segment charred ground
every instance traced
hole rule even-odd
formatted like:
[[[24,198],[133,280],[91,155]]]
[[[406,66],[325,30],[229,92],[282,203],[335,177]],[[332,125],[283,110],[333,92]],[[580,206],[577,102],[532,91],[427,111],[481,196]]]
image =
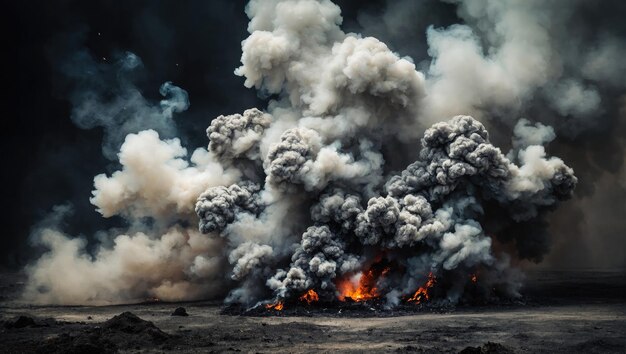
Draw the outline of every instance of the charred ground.
[[[450,352],[514,353],[539,352],[624,353],[626,345],[626,273],[587,271],[537,271],[529,273],[523,297],[519,302],[464,305],[446,308],[432,306],[427,303],[411,307],[403,305],[393,310],[386,310],[371,303],[322,304],[286,306],[282,311],[260,309],[256,312],[237,312],[216,302],[171,303],[151,302],[142,304],[90,307],[47,306],[37,307],[22,305],[14,301],[20,289],[20,276],[3,274],[1,288],[3,300],[0,310],[3,324],[0,334],[3,343],[0,352],[12,353],[23,352],[161,352],[165,351],[188,352],[333,352]],[[173,311],[183,305],[190,316],[172,316]]]

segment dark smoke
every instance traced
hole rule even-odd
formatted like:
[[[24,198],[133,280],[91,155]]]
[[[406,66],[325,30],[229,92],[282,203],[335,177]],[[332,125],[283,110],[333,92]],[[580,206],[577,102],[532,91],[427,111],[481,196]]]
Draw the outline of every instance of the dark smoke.
[[[518,148],[510,153],[517,166],[488,141],[488,132],[479,122],[468,116],[458,116],[446,123],[438,123],[426,131],[421,142],[420,158],[399,175],[392,176],[381,192],[387,195],[367,199],[358,178],[329,187],[333,191],[320,196],[314,190],[307,193],[311,204],[311,226],[304,231],[299,245],[291,256],[291,264],[288,269],[278,269],[267,284],[279,298],[295,296],[311,288],[321,289],[328,294],[334,294],[336,279],[359,271],[369,260],[366,248],[374,248],[386,253],[387,258],[414,272],[416,263],[421,264],[423,273],[456,270],[470,270],[480,265],[484,272],[496,272],[497,256],[491,249],[492,242],[481,225],[480,219],[491,217],[483,212],[482,201],[491,201],[507,212],[499,217],[501,227],[529,231],[534,226],[543,225],[533,234],[545,239],[545,225],[537,222],[556,202],[570,198],[577,181],[570,168],[557,158],[546,159],[543,146],[524,143],[527,130],[549,130],[544,126],[530,127],[527,121],[520,121],[514,141]],[[262,219],[266,217],[258,208],[258,195],[252,195],[249,188],[233,185],[230,190],[223,187],[211,188],[201,196],[196,206],[202,231],[225,230],[228,223],[248,222],[248,217]],[[308,152],[311,147],[300,139],[297,145],[288,144],[294,163],[276,164],[268,176],[265,193],[272,193],[275,176],[288,176],[280,180],[282,187],[273,200],[289,198],[292,193],[302,194],[307,188],[297,188],[305,182],[293,178],[294,173],[316,158]],[[267,269],[284,261],[272,254],[271,245],[246,243],[245,247],[250,253],[241,252],[239,247],[229,255],[230,261],[236,264],[232,279],[243,280],[238,257],[255,258],[255,266]],[[512,242],[521,258],[541,259],[546,251],[544,247],[532,247],[527,240],[531,232],[516,235],[504,234],[501,240]],[[391,289],[399,289],[397,296],[407,295],[415,281],[409,274]],[[268,271],[244,274],[263,278],[249,284],[261,285],[268,275]],[[256,289],[238,289],[239,293],[256,295]],[[270,153],[266,159],[274,163],[276,156]],[[276,146],[280,149],[285,140],[284,135]],[[517,289],[501,279],[513,292]],[[261,247],[266,247],[266,252],[258,253]],[[538,144],[546,140],[539,137]]]
[[[581,1],[556,1],[548,3],[537,1],[449,1],[441,2],[385,1],[384,5],[360,11],[358,23],[349,23],[351,30],[374,36],[389,44],[392,49],[410,55],[420,67],[439,76],[444,68],[453,75],[461,100],[468,94],[475,96],[468,109],[454,110],[453,114],[471,114],[487,124],[495,143],[507,146],[510,132],[518,117],[527,117],[553,127],[558,137],[550,146],[551,151],[565,160],[576,170],[579,180],[573,202],[567,203],[549,218],[550,236],[553,240],[553,250],[542,264],[554,267],[576,267],[624,268],[626,223],[618,221],[626,213],[624,157],[626,153],[624,102],[625,72],[624,64],[626,28],[622,19],[626,6],[622,1],[607,0],[600,3]],[[454,65],[455,56],[451,56],[448,63],[433,63],[430,57],[438,47],[426,46],[426,29],[432,25],[437,32],[449,33],[444,38],[450,41],[451,54],[457,53],[458,65]],[[515,94],[517,101],[505,107],[492,100],[500,98],[519,81],[514,77],[522,77],[532,89],[522,88],[531,95]],[[478,97],[482,89],[499,81],[498,71],[507,75],[504,88],[486,91],[491,97]],[[463,32],[450,24],[467,24],[473,33],[465,38],[454,35]],[[441,44],[440,37],[429,37],[430,43]],[[463,48],[474,40],[477,46]],[[453,102],[442,101],[453,108]],[[492,66],[486,73],[479,71]],[[473,110],[485,112],[484,116]]]

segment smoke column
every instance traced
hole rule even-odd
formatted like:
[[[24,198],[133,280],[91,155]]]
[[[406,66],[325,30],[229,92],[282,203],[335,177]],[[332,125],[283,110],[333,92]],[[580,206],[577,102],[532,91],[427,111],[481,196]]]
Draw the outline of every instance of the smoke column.
[[[392,306],[416,291],[433,273],[442,292],[437,301],[456,303],[464,296],[471,274],[479,272],[479,285],[485,295],[518,296],[522,278],[513,265],[523,260],[540,262],[550,249],[550,215],[561,201],[571,198],[579,179],[563,159],[549,155],[546,146],[561,134],[574,140],[595,126],[594,118],[613,108],[607,104],[626,83],[609,74],[624,68],[607,68],[624,49],[609,37],[577,66],[552,41],[575,15],[537,16],[544,11],[556,11],[556,6],[530,1],[470,1],[456,4],[464,24],[427,29],[428,66],[395,52],[378,39],[342,31],[341,8],[327,0],[251,1],[247,7],[249,37],[242,44],[241,66],[234,71],[269,101],[265,112],[255,108],[215,118],[207,129],[208,146],[189,153],[173,135],[175,114],[187,108],[190,94],[168,82],[160,88],[164,99],[157,105],[139,98],[140,114],[114,115],[115,120],[85,120],[93,110],[115,111],[115,105],[103,107],[78,96],[74,119],[78,124],[102,126],[108,131],[103,153],[118,145],[119,171],[95,176],[91,202],[104,217],[121,216],[129,223],[125,230],[110,230],[99,235],[101,242],[90,254],[83,239],[62,234],[59,220],[70,211],[62,207],[37,227],[32,240],[50,250],[28,268],[29,279],[23,299],[38,303],[73,304],[121,303],[156,297],[163,300],[187,300],[216,297],[247,305],[297,298],[312,288],[324,299],[336,299],[338,282],[357,276],[381,261],[392,267],[379,286],[388,304]],[[539,106],[555,114],[536,123],[532,114]],[[129,53],[119,63],[124,68],[140,60]],[[487,129],[492,127],[506,151],[494,145]],[[144,119],[157,122],[152,129],[137,131]]]

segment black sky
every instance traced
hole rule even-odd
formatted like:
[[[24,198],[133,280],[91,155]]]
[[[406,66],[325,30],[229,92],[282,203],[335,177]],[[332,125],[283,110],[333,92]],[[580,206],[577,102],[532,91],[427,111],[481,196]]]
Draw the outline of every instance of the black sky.
[[[144,65],[133,82],[144,96],[153,100],[161,99],[157,90],[163,82],[170,81],[188,91],[191,104],[189,110],[175,117],[184,145],[191,149],[207,144],[204,132],[211,119],[221,114],[237,113],[251,107],[264,107],[264,101],[258,98],[255,91],[243,87],[243,79],[233,74],[241,55],[240,42],[247,37],[247,18],[244,11],[246,1],[151,1],[143,0],[127,2],[99,0],[92,1],[60,0],[56,1],[12,1],[5,3],[2,19],[4,51],[1,59],[5,74],[2,113],[1,145],[4,161],[2,172],[3,232],[0,241],[0,266],[15,268],[23,266],[37,254],[26,242],[33,226],[52,210],[53,205],[71,203],[74,208],[74,217],[65,225],[67,234],[91,236],[95,232],[115,225],[120,221],[103,219],[89,202],[93,175],[115,171],[117,164],[103,157],[101,150],[103,132],[100,128],[85,130],[76,127],[70,118],[72,108],[69,98],[74,83],[63,74],[61,66],[73,52],[84,51],[103,64],[113,61],[116,55],[130,50],[142,59]],[[350,30],[359,30],[357,15],[364,12],[376,13],[384,7],[384,1],[368,1],[346,0],[338,1],[344,17],[344,27]]]
[[[69,233],[89,235],[116,222],[103,220],[88,201],[92,187],[92,177],[100,173],[113,171],[115,164],[105,159],[101,154],[102,129],[82,130],[75,126],[70,119],[71,106],[67,99],[70,83],[59,71],[59,61],[81,46],[101,61],[110,60],[115,53],[131,51],[141,57],[144,67],[136,84],[146,97],[157,99],[159,86],[166,81],[171,81],[190,92],[191,108],[177,117],[189,145],[195,147],[206,144],[204,130],[212,118],[220,114],[238,112],[244,108],[262,105],[254,91],[243,88],[241,79],[232,74],[240,59],[240,43],[246,36],[247,19],[244,12],[245,1],[221,1],[208,3],[204,1],[134,1],[130,2],[96,1],[12,1],[4,8],[3,32],[5,49],[2,58],[6,76],[3,109],[1,145],[5,160],[2,172],[2,198],[5,202],[1,223],[5,226],[0,245],[0,262],[6,266],[21,266],[32,252],[26,241],[32,226],[51,210],[52,205],[72,202],[76,215],[67,226]],[[76,34],[84,34],[84,43],[75,43]]]

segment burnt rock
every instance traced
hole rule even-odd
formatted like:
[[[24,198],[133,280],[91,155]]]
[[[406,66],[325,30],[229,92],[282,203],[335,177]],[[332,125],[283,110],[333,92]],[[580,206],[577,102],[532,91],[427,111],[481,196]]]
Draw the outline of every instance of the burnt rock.
[[[189,316],[189,315],[184,307],[179,307],[175,309],[171,315],[172,316]]]
[[[317,302],[312,304],[306,304],[301,302],[289,301],[285,302],[283,310],[277,310],[273,308],[268,308],[262,305],[250,307],[240,304],[230,304],[222,308],[221,314],[239,316],[252,316],[256,317],[271,316],[297,316],[312,317],[316,316],[347,317],[385,317],[402,316],[425,312],[444,313],[448,313],[454,311],[455,307],[448,303],[403,304],[394,307],[390,307],[381,299],[375,299],[357,302],[346,297],[346,301]]]

